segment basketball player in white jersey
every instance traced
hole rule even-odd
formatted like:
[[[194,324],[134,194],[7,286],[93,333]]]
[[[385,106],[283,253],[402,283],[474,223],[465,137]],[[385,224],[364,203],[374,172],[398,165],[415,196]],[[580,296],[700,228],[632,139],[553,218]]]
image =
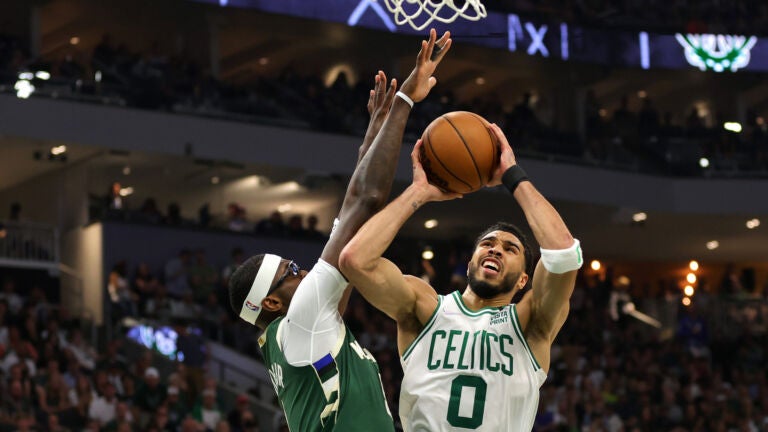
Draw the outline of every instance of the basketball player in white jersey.
[[[343,250],[340,261],[343,272],[369,302],[397,321],[399,351],[404,372],[400,403],[401,421],[406,432],[469,430],[529,432],[532,428],[538,405],[539,391],[549,369],[551,344],[566,319],[577,272],[583,261],[578,240],[574,239],[556,210],[537,190],[516,162],[513,151],[500,128],[491,126],[501,145],[501,162],[488,186],[504,184],[521,207],[541,250],[541,258],[533,271],[532,288],[518,304],[509,304],[514,295],[526,286],[530,277],[531,251],[522,233],[511,224],[498,223],[480,235],[468,266],[468,286],[464,292],[441,296],[427,283],[417,277],[402,274],[397,266],[382,256],[406,220],[424,203],[457,198],[458,194],[447,193],[428,183],[418,157],[421,141],[412,152],[413,182],[403,193],[364,225]]]

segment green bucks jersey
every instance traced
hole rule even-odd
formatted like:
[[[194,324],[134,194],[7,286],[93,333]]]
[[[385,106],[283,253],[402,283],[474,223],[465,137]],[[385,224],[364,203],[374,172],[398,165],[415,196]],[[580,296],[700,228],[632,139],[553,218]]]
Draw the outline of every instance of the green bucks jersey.
[[[289,429],[294,432],[339,431],[394,432],[393,421],[385,399],[377,363],[371,354],[359,345],[347,328],[343,325],[335,351],[311,365],[296,367],[288,363],[279,344],[281,318],[271,323],[259,341],[271,380],[285,413]]]
[[[447,296],[440,296],[437,308],[419,335],[402,356],[404,375],[401,389],[400,408],[401,421],[406,432],[447,431],[460,430],[530,432],[538,409],[539,388],[546,379],[546,373],[539,367],[524,338],[514,305],[470,311],[464,304],[460,294],[455,292]]]

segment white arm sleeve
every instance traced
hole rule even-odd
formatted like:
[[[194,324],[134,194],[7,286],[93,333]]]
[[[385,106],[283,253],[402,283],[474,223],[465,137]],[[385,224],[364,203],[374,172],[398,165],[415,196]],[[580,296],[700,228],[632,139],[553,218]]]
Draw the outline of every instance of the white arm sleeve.
[[[292,299],[286,317],[282,323],[281,338],[282,349],[286,359],[292,366],[304,366],[312,364],[333,351],[338,344],[338,339],[342,333],[343,322],[338,310],[339,302],[348,283],[337,269],[323,260],[319,260],[316,264],[300,283]]]

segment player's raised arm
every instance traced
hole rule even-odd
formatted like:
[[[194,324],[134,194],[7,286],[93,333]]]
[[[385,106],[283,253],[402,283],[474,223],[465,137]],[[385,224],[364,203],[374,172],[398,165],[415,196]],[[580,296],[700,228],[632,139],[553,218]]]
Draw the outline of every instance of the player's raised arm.
[[[396,265],[382,256],[406,221],[424,204],[431,201],[439,201],[456,198],[458,194],[444,192],[429,183],[419,160],[420,140],[411,154],[413,169],[413,182],[403,193],[367,222],[363,226],[343,250],[340,260],[341,271],[370,303],[394,319],[400,322],[413,316],[416,312],[417,301],[426,283],[417,278],[404,276]],[[425,318],[416,316],[422,323]],[[432,308],[424,308],[431,312]]]
[[[446,32],[438,41],[436,31],[431,29],[428,41],[422,41],[414,69],[402,85],[379,132],[368,150],[361,149],[363,154],[353,174],[340,211],[338,224],[323,251],[321,258],[332,265],[338,267],[338,259],[342,249],[363,223],[379,210],[385,204],[390,192],[399,157],[405,125],[413,103],[424,99],[436,82],[433,73],[451,46],[450,32]],[[441,48],[433,57],[436,45]]]
[[[491,127],[501,146],[500,164],[488,186],[503,184],[510,191],[523,210],[527,221],[541,249],[541,257],[533,274],[531,306],[531,320],[530,329],[551,342],[564,323],[569,309],[569,300],[575,285],[576,273],[583,263],[579,241],[574,239],[558,212],[528,179],[527,175],[517,163],[514,153],[504,134],[494,123]]]

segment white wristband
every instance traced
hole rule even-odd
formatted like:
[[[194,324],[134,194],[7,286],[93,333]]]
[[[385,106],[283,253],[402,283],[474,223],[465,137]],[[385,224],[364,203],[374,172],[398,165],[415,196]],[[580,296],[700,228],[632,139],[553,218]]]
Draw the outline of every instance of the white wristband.
[[[540,249],[541,253],[541,260],[545,268],[551,273],[558,274],[562,274],[579,269],[583,263],[583,258],[579,240],[574,239],[574,244],[569,248],[560,250]]]
[[[414,104],[414,101],[408,96],[402,92],[397,90],[396,95],[402,99],[407,103],[408,103],[411,108],[413,108]]]

